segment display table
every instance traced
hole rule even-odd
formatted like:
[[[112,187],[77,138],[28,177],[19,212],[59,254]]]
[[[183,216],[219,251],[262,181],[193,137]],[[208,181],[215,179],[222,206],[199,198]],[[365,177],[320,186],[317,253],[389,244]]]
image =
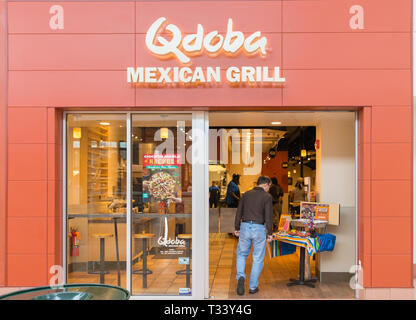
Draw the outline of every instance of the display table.
[[[295,245],[300,247],[300,252],[299,275],[299,279],[290,279],[290,282],[286,285],[290,286],[299,285],[305,285],[313,288],[316,287],[312,284],[317,280],[313,279],[305,280],[305,249],[310,257],[313,254],[318,252],[319,248],[319,243],[316,238],[308,237],[293,236],[288,234],[274,233],[273,235],[273,239]]]
[[[291,227],[297,229],[308,230],[308,226],[310,222],[308,219],[295,219],[291,221]],[[327,233],[327,231],[328,221],[318,220],[314,219],[313,222],[314,228],[316,231],[316,233]],[[305,258],[305,277],[309,280],[311,276],[310,263],[310,259]]]

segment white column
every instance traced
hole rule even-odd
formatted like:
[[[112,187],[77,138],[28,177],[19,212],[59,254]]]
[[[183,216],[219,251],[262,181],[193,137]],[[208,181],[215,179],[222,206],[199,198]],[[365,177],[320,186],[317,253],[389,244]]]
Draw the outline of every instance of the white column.
[[[207,295],[209,268],[208,262],[209,256],[209,243],[208,198],[207,194],[208,180],[208,140],[207,127],[208,123],[206,117],[205,112],[193,112],[192,129],[193,132],[192,137],[192,295],[194,299],[204,299]]]

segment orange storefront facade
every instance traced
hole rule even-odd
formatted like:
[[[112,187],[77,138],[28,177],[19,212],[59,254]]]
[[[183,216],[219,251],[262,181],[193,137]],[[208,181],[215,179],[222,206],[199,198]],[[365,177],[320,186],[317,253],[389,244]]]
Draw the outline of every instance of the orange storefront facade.
[[[155,111],[320,111],[335,110],[356,111],[358,116],[357,246],[364,288],[413,288],[413,250],[412,51],[412,1],[370,0],[271,1],[160,1],[78,2],[4,1],[0,3],[1,85],[0,120],[0,287],[25,287],[47,285],[51,277],[50,266],[63,264],[63,155],[63,129],[64,111],[128,112]],[[149,28],[160,16],[167,19],[162,21],[175,26],[183,36],[198,33],[197,25],[202,25],[204,37],[203,49],[192,52],[191,47],[199,40],[188,38],[188,52],[183,43],[159,54],[150,51],[146,44]],[[153,71],[145,67],[160,67],[173,73],[175,67],[183,67],[221,70],[212,77],[214,84],[183,85],[187,69],[177,74],[180,84],[171,86],[159,85],[132,85],[136,71],[136,82],[152,82]],[[262,35],[254,36],[238,49],[212,48],[219,43],[212,40],[217,34],[226,34],[229,17],[233,23],[233,30],[242,32],[246,38],[260,30]],[[252,66],[253,75],[247,72],[245,82],[241,72],[245,66]],[[265,82],[264,67],[268,67],[269,77],[271,84]],[[261,36],[267,37],[267,46],[261,46]],[[206,34],[217,30],[210,42]],[[253,78],[256,85],[247,84]]]

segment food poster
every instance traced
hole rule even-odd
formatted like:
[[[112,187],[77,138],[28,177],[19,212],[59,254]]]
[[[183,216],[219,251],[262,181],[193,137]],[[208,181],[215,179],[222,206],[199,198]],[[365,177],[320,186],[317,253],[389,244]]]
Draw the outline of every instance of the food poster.
[[[159,213],[164,213],[167,208],[165,207],[177,202],[181,202],[181,158],[180,154],[145,154],[143,157],[143,203],[157,203]]]
[[[181,158],[180,154],[145,154],[143,157],[143,202],[154,205],[150,213],[157,213],[161,214],[170,213],[175,213],[175,205],[181,202]],[[173,259],[184,256],[185,252],[185,241],[177,238],[173,239],[168,236],[168,230],[169,228],[168,217],[161,218],[158,228],[159,232],[157,240],[158,245],[155,254],[154,259]]]
[[[303,219],[312,219],[328,221],[329,219],[329,204],[318,203],[306,202],[301,202],[300,207],[300,218]]]

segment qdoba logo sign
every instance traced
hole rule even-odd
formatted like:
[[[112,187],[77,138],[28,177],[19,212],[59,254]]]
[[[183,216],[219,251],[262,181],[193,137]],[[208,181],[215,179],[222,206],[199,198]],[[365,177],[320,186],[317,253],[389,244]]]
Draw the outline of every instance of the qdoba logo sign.
[[[173,55],[182,63],[191,63],[190,55],[202,55],[203,49],[209,54],[218,54],[222,51],[229,54],[236,54],[240,49],[244,49],[245,53],[251,55],[259,52],[263,55],[266,55],[266,47],[267,41],[266,37],[262,37],[260,31],[255,32],[246,38],[241,31],[233,31],[233,23],[232,19],[228,19],[227,31],[225,37],[217,31],[211,31],[204,36],[204,29],[202,25],[198,23],[196,34],[185,35],[182,40],[181,32],[176,25],[170,24],[166,26],[166,30],[172,33],[172,38],[168,41],[164,36],[157,36],[165,22],[167,18],[161,17],[154,22],[149,29],[146,35],[146,45],[151,52],[157,55],[162,56]],[[160,45],[155,44],[158,41]]]
[[[173,24],[166,24],[167,18],[161,17],[152,23],[146,34],[145,44],[149,51],[160,59],[176,59],[183,67],[156,67],[144,66],[127,68],[127,82],[142,85],[198,85],[210,83],[222,83],[222,78],[221,66],[195,67],[191,69],[192,57],[204,55],[204,53],[213,58],[221,54],[228,56],[235,56],[242,53],[248,56],[258,55],[262,57],[266,56],[267,38],[261,35],[259,30],[246,37],[242,32],[233,30],[233,19],[228,19],[227,28],[225,36],[221,34],[216,30],[205,33],[202,24],[197,24],[196,33],[183,36],[179,28]],[[237,67],[231,66],[226,69],[225,73],[226,81],[231,85],[237,85],[243,82],[256,85],[263,84],[281,84],[285,82],[285,78],[280,77],[280,67],[248,66]]]

